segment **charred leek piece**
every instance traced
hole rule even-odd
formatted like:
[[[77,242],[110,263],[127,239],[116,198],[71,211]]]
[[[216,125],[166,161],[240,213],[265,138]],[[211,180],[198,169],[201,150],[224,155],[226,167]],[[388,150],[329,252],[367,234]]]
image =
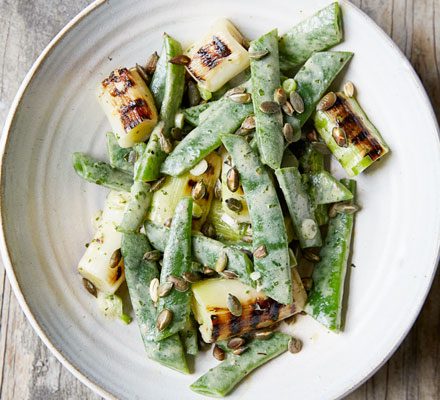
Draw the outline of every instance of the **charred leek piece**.
[[[309,175],[309,182],[311,186],[310,192],[314,203],[318,205],[323,204],[329,204],[344,201],[351,200],[353,197],[352,193],[341,183],[329,173],[326,171],[322,171],[317,173]]]
[[[180,200],[175,210],[173,220],[171,226],[167,244],[164,251],[163,264],[160,279],[161,283],[169,282],[170,277],[182,279],[183,274],[191,271],[191,230],[192,208],[193,203],[192,198],[187,197]],[[190,314],[190,308],[191,292],[188,286],[186,291],[177,288],[176,283],[170,293],[166,296],[159,299],[158,308],[159,313],[167,312],[171,314],[171,322],[162,328],[158,327],[156,341],[162,340],[184,329]]]
[[[113,131],[117,137],[119,145],[124,148],[131,147],[136,143],[144,142],[149,136],[158,119],[157,112],[153,97],[145,82],[134,67],[129,70],[126,68],[121,68],[113,71],[99,86],[98,99],[112,126]]]
[[[314,117],[315,127],[335,157],[350,176],[356,176],[376,161],[389,152],[389,148],[378,131],[370,121],[367,116],[358,103],[354,98],[347,97],[344,93],[337,93],[337,100],[331,108],[325,111],[318,111]]]
[[[253,330],[269,326],[294,314],[301,312],[305,305],[307,296],[295,267],[292,271],[293,291],[293,304],[283,305],[269,298],[263,293],[236,280],[216,279],[204,280],[193,284],[193,301],[192,306],[193,312],[199,324],[203,340],[209,343],[219,340],[227,339],[232,336],[241,335]],[[232,294],[240,301],[242,308],[242,315],[234,316],[228,308],[227,302],[228,294]]]
[[[284,148],[284,139],[282,131],[283,125],[283,117],[279,106],[277,112],[269,113],[264,110],[264,102],[273,102],[275,90],[280,87],[279,61],[278,54],[278,34],[276,29],[251,42],[249,50],[251,54],[261,52],[269,52],[266,56],[251,61],[252,91],[252,95],[255,117],[257,142],[262,162],[274,169],[279,168],[282,160]]]
[[[122,220],[126,204],[129,200],[130,194],[123,192],[111,191],[106,198],[104,209],[96,232],[93,239],[88,245],[87,249],[79,262],[78,269],[79,273],[93,284],[98,290],[107,294],[113,294],[124,280],[124,262],[120,253],[121,234],[116,229]]]
[[[191,59],[190,63],[186,66],[188,72],[190,73],[203,89],[213,92],[219,89],[231,79],[246,69],[249,65],[249,56],[247,51],[242,45],[244,40],[241,34],[233,24],[226,19],[219,19],[210,30],[200,41],[195,43],[186,51],[186,55]]]
[[[224,253],[227,258],[227,269],[235,273],[242,282],[248,285],[254,284],[249,275],[253,272],[253,266],[247,255],[241,251],[234,248],[229,247],[218,241],[198,234],[192,234],[192,255],[193,259],[202,265],[207,266],[214,269],[219,257]],[[169,235],[169,229],[163,226],[156,225],[150,222],[146,222],[144,226],[147,235],[154,248],[163,252],[167,243]]]
[[[146,217],[152,198],[151,188],[149,184],[147,183],[135,181],[131,189],[131,194],[129,202],[127,204],[121,224],[117,227],[118,231],[126,233],[134,232],[138,232]]]
[[[147,355],[151,359],[180,372],[189,373],[187,364],[182,344],[178,334],[169,337],[159,342],[154,342],[154,337],[156,318],[157,314],[155,305],[150,295],[149,290],[151,281],[159,276],[158,268],[155,262],[147,261],[143,259],[144,254],[152,249],[145,235],[137,233],[123,235],[121,248],[125,263],[127,284],[131,301]]]
[[[79,176],[88,181],[114,190],[126,191],[129,192],[133,182],[133,179],[131,175],[120,170],[112,167],[108,164],[94,159],[86,154],[77,152],[73,154],[72,159],[74,169]]]
[[[275,300],[283,304],[288,304],[292,302],[290,269],[287,238],[282,211],[274,185],[268,172],[244,138],[237,135],[222,135],[222,142],[232,157],[233,162],[239,173],[247,202],[252,223],[252,227],[255,271],[260,274],[256,287]]]
[[[227,359],[217,366],[211,369],[190,386],[193,391],[200,394],[215,397],[224,397],[243,379],[254,370],[270,360],[287,351],[289,341],[291,337],[288,335],[277,331],[270,339],[261,341],[253,340],[248,346],[248,350],[240,355],[229,354]]]
[[[193,220],[193,230],[199,231],[204,223],[206,219],[210,209],[211,202],[214,197],[214,187],[216,182],[219,177],[221,169],[221,158],[215,153],[210,153],[202,162],[201,168],[205,168],[205,170],[195,171],[192,170],[178,177],[167,177],[163,186],[154,193],[148,218],[155,223],[161,225],[165,223],[168,219],[172,218],[177,204],[182,197],[193,195],[194,200],[194,212],[197,208],[200,212],[195,214]],[[197,174],[193,175],[191,171]]]
[[[282,70],[294,70],[298,68],[305,62],[306,62],[313,53],[326,50],[334,46],[342,41],[343,37],[342,17],[339,5],[336,1],[318,12],[314,15],[295,26],[282,36],[279,41],[280,62]]]
[[[132,148],[124,148],[120,147],[117,140],[115,136],[112,132],[107,132],[106,136],[107,142],[107,149],[110,162],[110,165],[115,168],[122,170],[130,174],[133,174],[133,163],[128,161],[130,153],[132,150]]]
[[[321,260],[316,264],[313,275],[314,284],[310,293],[306,309],[307,313],[328,328],[337,332],[341,330],[341,320],[343,293],[346,272],[354,221],[354,214],[337,214],[335,217],[330,219],[328,233],[324,244],[320,252],[320,256]],[[352,180],[342,180],[342,182],[352,193],[355,197],[356,186],[356,182]]]
[[[275,171],[275,174],[286,201],[293,224],[294,229],[302,248],[317,247],[321,246],[322,242],[319,227],[315,219],[309,197],[303,185],[300,173],[294,166],[289,168],[282,168]]]

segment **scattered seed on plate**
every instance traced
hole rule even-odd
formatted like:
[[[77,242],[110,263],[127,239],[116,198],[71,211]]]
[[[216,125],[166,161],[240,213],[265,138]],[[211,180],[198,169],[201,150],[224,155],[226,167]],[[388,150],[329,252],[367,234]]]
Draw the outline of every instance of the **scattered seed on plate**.
[[[338,214],[343,213],[348,214],[352,214],[360,210],[359,206],[355,204],[351,204],[350,202],[338,202],[340,203],[335,203],[330,207],[329,211],[329,215],[332,219],[333,218]]]
[[[122,256],[121,249],[116,249],[112,254],[112,255],[109,262],[110,268],[116,268],[119,264],[121,260]]]
[[[226,253],[224,252],[222,252],[216,262],[214,268],[216,272],[222,272],[226,269],[228,262],[228,257]]]
[[[152,183],[151,187],[151,191],[154,192],[158,190],[162,187],[165,182],[166,178],[166,176],[164,176],[160,178],[159,179]]]
[[[334,127],[332,130],[332,136],[336,143],[339,147],[346,147],[348,146],[347,139],[345,132],[342,128],[338,127]]]
[[[225,353],[223,349],[222,349],[216,344],[213,349],[213,355],[217,360],[222,361],[225,359]]]
[[[204,184],[203,180],[201,180],[197,182],[192,189],[191,194],[193,199],[195,200],[199,200],[205,197],[207,190],[205,183]]]
[[[207,222],[205,222],[201,228],[201,233],[207,237],[212,238],[214,238],[216,235],[216,231],[214,227],[211,223]]]
[[[238,170],[234,167],[233,167],[228,170],[226,178],[227,180],[227,185],[228,189],[232,192],[236,192],[238,190],[239,186],[239,175]]]
[[[283,112],[287,115],[292,116],[294,112],[294,109],[292,105],[288,100],[282,107]]]
[[[159,57],[157,52],[154,52],[148,59],[145,66],[145,70],[149,75],[153,75],[156,69],[157,64]]]
[[[345,83],[343,88],[345,96],[350,97],[350,98],[354,96],[355,90],[354,84],[350,81],[349,81]]]
[[[225,94],[226,97],[230,97],[231,95],[240,94],[244,94],[246,91],[247,90],[243,87],[237,86],[239,87],[235,87],[227,91]]]
[[[280,110],[280,106],[277,102],[273,101],[265,101],[260,104],[259,108],[263,113],[267,114],[271,114],[278,113]]]
[[[206,267],[206,265],[203,269],[203,274],[209,276],[211,276],[215,274],[216,272],[215,270],[209,267]]]
[[[161,252],[157,250],[153,250],[146,252],[143,257],[144,260],[149,261],[155,262],[160,260],[162,257]]]
[[[296,338],[293,337],[289,340],[288,345],[288,349],[290,353],[295,354],[300,352],[302,348],[302,341]]]
[[[187,65],[191,62],[191,58],[186,55],[182,54],[180,55],[178,55],[170,59],[169,62],[176,65]]]
[[[280,105],[282,105],[281,106],[287,102],[287,96],[285,90],[281,87],[280,87],[276,89],[274,93],[274,101]]]
[[[304,106],[304,102],[301,96],[296,91],[292,91],[289,96],[290,102],[293,108],[296,112],[300,114],[304,112],[305,108]]]
[[[231,100],[237,103],[242,104],[250,103],[252,99],[250,93],[236,93],[238,94],[233,94],[229,96],[230,100]]]
[[[169,282],[173,283],[175,289],[179,292],[185,292],[189,289],[189,285],[187,281],[186,281],[182,278],[171,275],[170,274],[167,278],[167,282]]]
[[[162,331],[167,328],[170,324],[173,318],[173,312],[167,309],[163,309],[159,314],[157,318],[156,324],[157,330]]]
[[[191,175],[195,176],[199,176],[206,172],[209,166],[208,162],[204,159],[203,159],[197,164],[189,171]]]
[[[241,201],[235,198],[229,198],[225,200],[225,202],[228,208],[232,211],[239,213],[243,210],[243,205]]]
[[[151,298],[154,303],[157,303],[159,297],[158,293],[159,285],[159,279],[157,278],[155,278],[150,281],[149,289],[149,293]]]
[[[169,154],[172,152],[173,148],[172,142],[166,137],[162,134],[161,136],[160,134],[159,140],[160,146],[162,150],[164,153]]]
[[[149,86],[150,78],[145,69],[141,65],[137,64],[136,65],[136,70],[140,76],[144,81]]]
[[[267,250],[265,245],[260,245],[254,252],[253,254],[254,258],[260,259],[266,257],[267,255]]]
[[[95,286],[92,282],[85,278],[82,279],[82,280],[84,288],[92,295],[95,297],[97,297],[97,290]]]
[[[241,316],[242,314],[242,306],[238,298],[235,296],[229,293],[227,299],[227,306],[230,312],[235,316]]]
[[[214,195],[216,199],[221,200],[222,194],[222,185],[220,179],[217,179],[217,180],[214,187]]]
[[[172,222],[172,218],[170,217],[171,218],[166,219],[164,223],[164,226],[169,228],[171,226]]]
[[[228,340],[227,347],[231,349],[235,349],[243,346],[246,342],[244,338],[240,337],[234,337]]]
[[[269,54],[269,51],[267,50],[260,50],[262,51],[257,51],[249,52],[249,58],[255,60],[259,60],[263,58],[264,57]]]
[[[320,256],[310,249],[304,249],[302,252],[302,256],[307,260],[312,262],[315,263],[320,261]]]
[[[227,279],[237,279],[238,277],[238,275],[234,272],[226,269],[221,273],[219,274],[223,275],[221,276]]]
[[[165,297],[170,293],[174,286],[175,285],[171,282],[166,282],[164,283],[159,285],[158,292],[158,296],[161,297]]]
[[[259,330],[254,333],[254,337],[259,340],[267,340],[271,338],[274,334],[275,333],[271,330]]]
[[[292,125],[289,123],[285,123],[283,127],[283,134],[286,141],[289,144],[293,142],[295,138],[294,139],[293,129]]]
[[[235,355],[241,356],[239,355],[243,354],[246,350],[247,352],[248,347],[240,347],[238,348],[233,350],[232,353]]]
[[[241,128],[249,131],[254,130],[256,126],[255,121],[255,117],[252,115],[246,118],[241,125]]]
[[[335,93],[333,92],[329,92],[320,100],[316,107],[318,111],[325,111],[332,107],[335,103],[337,99],[337,97]]]
[[[317,132],[313,129],[306,133],[306,139],[310,142],[316,142],[318,141],[318,137]]]
[[[201,276],[200,273],[196,272],[186,272],[182,275],[183,277],[183,279],[187,281],[189,283],[193,283],[197,282],[201,280]]]

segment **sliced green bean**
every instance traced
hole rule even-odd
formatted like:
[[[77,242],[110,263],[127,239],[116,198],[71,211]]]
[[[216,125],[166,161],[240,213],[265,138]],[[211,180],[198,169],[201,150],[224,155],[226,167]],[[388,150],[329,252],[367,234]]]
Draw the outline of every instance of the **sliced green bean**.
[[[167,61],[165,41],[165,36],[164,41],[163,47],[152,78],[150,85],[150,89],[153,95],[157,109],[160,109],[165,95],[165,88],[167,76]]]
[[[349,189],[348,189],[328,172],[326,171],[321,171],[317,173],[309,175],[310,190],[311,196],[315,204],[319,205],[322,204],[329,204],[344,201],[351,200],[353,196]]]
[[[280,38],[279,42],[280,62],[282,70],[293,70],[299,68],[313,53],[326,50],[334,46],[342,41],[343,37],[342,17],[339,3],[335,2],[319,11],[314,15],[298,24],[292,28]]]
[[[187,321],[184,329],[180,332],[180,336],[185,348],[186,353],[194,356],[198,354],[198,339],[197,326],[192,316],[190,315]]]
[[[213,105],[217,103],[218,102],[214,101],[212,102],[208,102],[184,109],[182,112],[184,116],[186,121],[193,126],[198,126],[200,122],[199,118],[202,113]]]
[[[176,334],[160,342],[154,342],[156,317],[156,309],[153,301],[150,296],[149,291],[150,282],[159,276],[158,268],[155,262],[147,261],[143,259],[144,254],[152,249],[145,235],[137,233],[122,235],[121,251],[124,259],[125,271],[125,275],[131,301],[147,355],[151,359],[171,368],[184,373],[189,373],[183,347],[179,335]]]
[[[120,147],[117,140],[115,135],[111,132],[106,132],[107,145],[107,149],[110,162],[110,165],[115,168],[119,169],[130,174],[133,174],[133,163],[128,161],[130,153],[133,149],[131,148],[124,148]]]
[[[319,227],[315,218],[309,197],[303,185],[300,173],[297,168],[293,167],[277,169],[275,174],[286,201],[293,224],[295,233],[300,243],[301,248],[318,247],[322,245],[322,241]]]
[[[239,172],[252,224],[252,229],[254,256],[254,270],[259,273],[260,277],[257,281],[257,288],[263,291],[270,297],[283,304],[290,304],[292,300],[291,276],[288,249],[287,237],[281,208],[274,185],[268,172],[265,167],[260,161],[258,156],[251,148],[243,137],[236,135],[221,135],[222,142],[230,154],[235,166]]]
[[[118,169],[114,168],[110,165],[104,162],[96,160],[89,156],[83,153],[75,152],[72,157],[73,166],[77,174],[84,179],[90,182],[112,189],[122,191],[129,191],[133,183],[133,179],[131,175]]]
[[[329,329],[336,331],[340,331],[341,327],[341,320],[343,292],[354,222],[354,214],[343,214],[336,214],[336,216],[330,219],[328,233],[324,244],[320,252],[320,256],[321,260],[316,264],[313,275],[314,284],[309,294],[306,312]],[[355,197],[356,185],[356,181],[345,179],[341,181],[351,192]]]
[[[255,282],[248,277],[253,271],[253,266],[247,255],[237,249],[231,248],[218,241],[199,234],[192,234],[192,255],[193,259],[202,265],[214,268],[220,256],[224,253],[227,257],[227,269],[235,273],[242,282],[251,286],[255,286]],[[147,221],[144,225],[145,232],[154,248],[163,252],[167,243],[169,235],[169,228],[157,225]]]
[[[275,332],[271,338],[266,340],[254,340],[247,345],[248,349],[241,355],[228,354],[227,359],[215,367],[211,369],[190,386],[193,391],[200,394],[215,397],[223,397],[233,390],[236,385],[255,369],[281,354],[287,351],[289,340],[292,338],[288,335],[280,332]]]
[[[274,169],[280,168],[284,147],[284,140],[282,131],[283,123],[281,109],[279,106],[277,112],[271,113],[264,112],[261,108],[263,102],[274,102],[274,91],[280,87],[279,61],[278,52],[278,34],[276,29],[251,42],[249,50],[250,53],[255,52],[268,51],[267,55],[258,59],[251,59],[250,63],[252,82],[252,97],[255,117],[257,142],[262,162]]]
[[[127,233],[134,232],[138,232],[144,221],[150,205],[152,197],[151,186],[147,183],[136,181],[132,184],[130,200],[126,206],[121,224],[117,227],[117,231]]]
[[[163,263],[160,279],[161,283],[167,282],[171,276],[181,279],[185,272],[190,272],[191,268],[191,237],[192,215],[192,208],[193,202],[192,198],[184,197],[178,204],[175,210],[171,226],[167,244],[164,251]],[[191,290],[181,291],[175,285],[169,295],[159,298],[158,309],[158,313],[166,311],[171,312],[172,318],[170,324],[162,329],[158,329],[156,340],[162,340],[184,329],[190,313]]]

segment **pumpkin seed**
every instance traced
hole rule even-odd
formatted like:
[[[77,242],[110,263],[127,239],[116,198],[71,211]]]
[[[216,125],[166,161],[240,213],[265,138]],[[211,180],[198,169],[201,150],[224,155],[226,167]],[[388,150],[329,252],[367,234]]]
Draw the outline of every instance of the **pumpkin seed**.
[[[206,172],[209,166],[208,162],[204,159],[203,159],[197,164],[189,171],[191,175],[195,176],[199,176]]]
[[[158,286],[158,295],[161,299],[161,297],[165,297],[170,293],[174,286],[175,285],[171,282],[166,282]]]
[[[302,252],[302,256],[307,260],[312,262],[315,263],[320,261],[320,256],[310,249],[304,249]]]
[[[350,202],[340,202],[338,203],[334,203],[331,207],[329,211],[329,215],[332,219],[333,218],[338,214],[353,214],[361,209],[358,205],[349,203]]]
[[[289,144],[293,142],[295,138],[294,139],[294,134],[292,125],[289,123],[285,123],[283,127],[283,134],[286,141]]]
[[[84,288],[92,295],[95,297],[97,297],[97,289],[93,283],[87,279],[85,278],[82,279],[82,280]]]
[[[157,64],[159,57],[158,53],[156,52],[154,52],[149,58],[146,63],[145,68],[145,70],[149,75],[153,75],[156,69]]]
[[[302,221],[301,226],[301,232],[303,235],[305,239],[309,239],[310,240],[314,238],[317,234],[318,230],[318,227],[315,221],[311,219],[307,218]]]
[[[318,111],[325,111],[332,107],[335,103],[337,99],[337,97],[335,93],[333,92],[329,92],[320,100],[316,107]]]
[[[332,136],[336,143],[339,147],[346,147],[348,146],[347,139],[345,132],[342,128],[338,127],[334,127],[332,130]]]
[[[260,279],[261,277],[261,273],[257,271],[252,272],[250,275],[249,275],[251,279],[251,280],[256,281]]]
[[[241,128],[248,131],[254,130],[256,126],[255,121],[255,117],[252,115],[246,118],[241,125]]]
[[[214,238],[216,235],[216,231],[214,227],[211,223],[207,222],[205,222],[202,227],[201,229],[201,233],[207,237],[212,238]]]
[[[191,62],[191,58],[186,55],[182,54],[180,55],[178,55],[170,59],[169,62],[176,65],[187,65]]]
[[[274,114],[279,112],[280,110],[280,106],[277,102],[273,101],[265,101],[260,104],[259,108],[263,113],[268,114]]]
[[[282,105],[281,106],[287,102],[287,96],[285,90],[281,87],[280,87],[276,89],[274,93],[274,101],[280,105]]]
[[[225,270],[220,274],[226,279],[237,279],[238,277],[238,275],[234,272],[229,270]]]
[[[227,344],[227,347],[231,349],[236,349],[243,346],[246,342],[242,337],[234,337],[229,340]]]
[[[159,138],[160,148],[161,146],[162,151],[166,153],[166,154],[170,154],[172,152],[173,148],[173,146],[170,140],[162,134],[161,134]]]
[[[160,260],[162,257],[161,252],[157,250],[153,250],[146,252],[143,257],[144,260],[149,261],[155,262]]]
[[[213,349],[213,355],[217,360],[222,361],[225,359],[225,353],[223,349],[222,349],[216,344]]]
[[[318,137],[317,132],[313,129],[306,134],[306,139],[310,142],[316,142],[318,141]]]
[[[327,145],[323,142],[318,141],[316,142],[312,142],[311,144],[314,150],[324,155],[328,155],[332,153],[331,152]]]
[[[235,349],[231,352],[235,355],[239,355],[238,356],[242,354],[249,349],[247,348],[249,347],[242,347]]]
[[[166,176],[163,176],[154,182],[151,186],[151,191],[154,192],[158,190],[162,187],[165,182],[166,178]]]
[[[200,281],[201,279],[200,273],[196,272],[186,272],[182,275],[183,277],[183,279],[189,283],[194,283]]]
[[[157,303],[159,297],[158,293],[159,283],[159,279],[157,278],[155,278],[151,280],[149,287],[149,293],[151,298],[154,303]]]
[[[265,245],[261,245],[255,250],[253,254],[254,258],[260,259],[266,257],[267,255],[267,250]]]
[[[232,192],[236,192],[238,190],[239,186],[239,175],[238,170],[234,167],[228,170],[226,180],[227,178],[227,185],[228,189]]]
[[[116,268],[119,264],[121,260],[122,256],[121,249],[116,249],[112,254],[111,258],[110,259],[110,268]]]
[[[182,278],[171,275],[170,274],[167,278],[167,282],[169,282],[173,283],[175,289],[179,292],[185,292],[189,289],[189,285],[187,281]]]
[[[222,272],[226,269],[228,262],[228,257],[226,253],[224,252],[222,252],[216,262],[214,268],[216,272]]]
[[[312,290],[313,282],[312,278],[303,278],[301,279],[305,290],[308,291]]]
[[[238,298],[233,295],[229,293],[227,299],[227,306],[232,315],[237,316],[241,316],[242,314],[242,306]]]
[[[250,93],[240,93],[236,94],[233,94],[229,96],[230,100],[231,100],[237,103],[242,104],[250,103],[252,98]]]
[[[254,337],[259,340],[267,340],[271,338],[274,334],[275,333],[271,330],[261,330],[255,332]]]
[[[293,354],[295,354],[301,351],[302,347],[302,341],[296,338],[293,337],[289,340],[288,345],[288,350]]]
[[[297,113],[301,114],[303,113],[305,109],[304,102],[301,96],[296,91],[292,91],[289,96],[290,102],[293,108]]]
[[[215,274],[216,272],[215,270],[209,267],[206,267],[206,265],[203,269],[203,274],[209,276],[211,276]]]
[[[191,79],[188,83],[187,90],[188,102],[190,107],[196,106],[200,103],[201,99],[200,93],[196,83],[193,81]]]
[[[164,226],[169,228],[171,226],[172,222],[172,218],[170,217],[171,218],[166,219],[164,223]]]
[[[199,200],[205,197],[207,190],[206,186],[203,181],[204,180],[201,180],[196,183],[196,184],[192,189],[191,194],[194,200]]]
[[[136,70],[140,76],[144,81],[149,86],[150,78],[145,69],[141,65],[137,64],[136,65]]]
[[[354,84],[351,82],[349,81],[345,83],[343,88],[345,96],[350,97],[350,98],[354,96],[355,90]]]
[[[239,213],[243,210],[243,205],[241,201],[235,198],[229,198],[225,200],[225,202],[228,208],[232,211]]]
[[[288,100],[283,106],[282,104],[282,109],[284,113],[290,116],[292,116],[294,112],[294,109],[292,105]]]
[[[266,50],[257,51],[249,52],[248,54],[250,59],[256,60],[260,60],[261,59],[270,53],[269,52],[266,48]]]
[[[173,127],[171,130],[171,135],[174,140],[176,140],[180,141],[183,137],[184,136],[183,133],[182,129],[177,127]]]
[[[173,312],[167,309],[163,309],[159,314],[157,318],[156,324],[157,330],[162,331],[167,328],[170,324],[173,318]]]
[[[243,87],[237,86],[239,87],[235,87],[227,91],[225,94],[226,97],[230,97],[232,95],[238,94],[242,94],[246,92],[246,89]]]
[[[220,180],[221,179],[217,179],[217,180],[214,187],[214,194],[216,199],[221,200],[222,194],[222,184]]]

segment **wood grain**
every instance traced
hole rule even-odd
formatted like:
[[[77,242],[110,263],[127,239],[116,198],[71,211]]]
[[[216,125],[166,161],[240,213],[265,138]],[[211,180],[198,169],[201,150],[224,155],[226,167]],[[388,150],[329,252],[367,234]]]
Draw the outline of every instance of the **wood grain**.
[[[50,353],[36,335],[25,318],[11,290],[2,267],[0,269],[0,400],[38,400],[79,399],[86,400],[99,398],[72,376]],[[350,400],[440,400],[440,277],[438,273],[429,296],[415,325],[397,352],[369,381],[346,398]],[[50,40],[68,21],[91,1],[87,0],[0,0],[0,94],[0,121],[3,125],[4,118],[22,79],[38,55]],[[397,44],[410,60],[421,78],[433,103],[438,118],[440,118],[440,46],[440,0],[352,0],[355,4],[372,17]]]

